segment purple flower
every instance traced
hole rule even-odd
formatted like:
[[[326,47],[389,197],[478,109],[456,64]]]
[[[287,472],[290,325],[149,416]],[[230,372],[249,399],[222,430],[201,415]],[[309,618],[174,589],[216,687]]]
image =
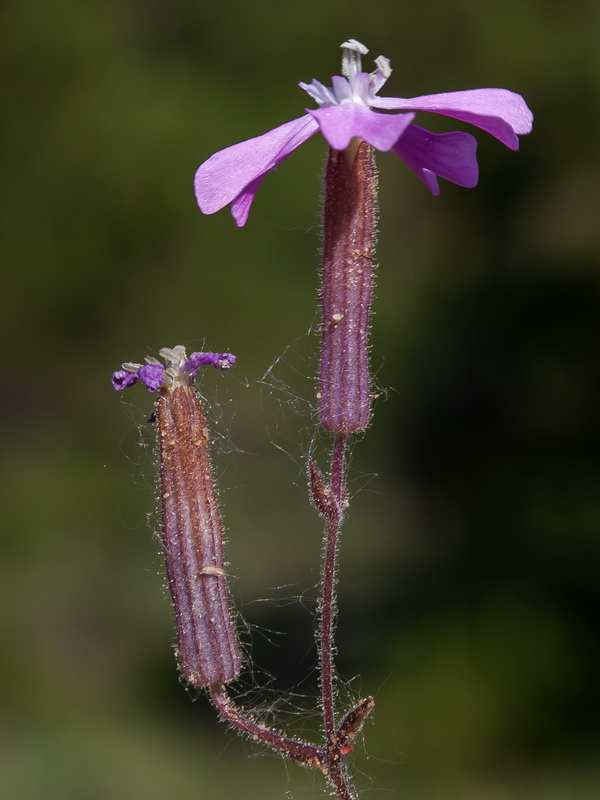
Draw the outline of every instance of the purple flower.
[[[299,83],[319,107],[262,135],[217,152],[200,166],[195,177],[195,193],[201,212],[211,215],[231,203],[231,213],[239,227],[245,224],[256,192],[265,175],[319,130],[333,150],[345,150],[356,139],[363,139],[381,152],[392,150],[410,166],[433,194],[439,194],[438,176],[465,187],[476,186],[478,178],[475,137],[463,132],[433,133],[413,124],[416,111],[426,111],[444,115],[469,123],[490,133],[511,149],[519,149],[518,136],[531,132],[532,114],[521,96],[504,89],[491,88],[460,91],[409,98],[378,97],[378,93],[392,72],[388,59],[380,55],[375,61],[377,69],[369,74],[361,71],[361,56],[369,51],[354,39],[343,44],[342,71],[344,77],[334,75],[330,89],[314,79],[310,84]],[[379,113],[373,109],[408,113]]]
[[[198,371],[201,366],[210,365],[222,370],[229,370],[234,364],[237,358],[231,353],[194,352],[188,358],[184,347],[179,345],[174,348],[162,348],[159,353],[169,365],[167,369],[155,359],[147,356],[145,364],[128,363],[124,364],[122,369],[114,372],[111,379],[114,389],[122,390],[135,384],[139,378],[149,391],[156,392],[164,386],[173,387],[177,385],[190,385],[194,380]]]

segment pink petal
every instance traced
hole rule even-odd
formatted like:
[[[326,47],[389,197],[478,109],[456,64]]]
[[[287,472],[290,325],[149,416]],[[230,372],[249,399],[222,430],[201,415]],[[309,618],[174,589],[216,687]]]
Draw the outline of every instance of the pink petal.
[[[216,153],[201,165],[196,173],[194,184],[198,204],[203,213],[212,214],[235,201],[238,226],[245,223],[255,193],[264,175],[275,167],[318,130],[318,123],[308,115],[284,124],[262,135],[234,145]]]
[[[379,114],[372,111],[362,103],[354,102],[347,102],[339,105],[320,108],[316,110],[309,110],[309,114],[317,121],[323,135],[331,147],[336,150],[345,150],[349,145],[351,140],[356,137],[364,140],[380,151],[388,151],[402,135],[411,122],[415,115],[411,113],[407,114]]]
[[[522,97],[505,89],[488,88],[437,94],[407,99],[399,98],[375,98],[369,103],[374,107],[391,110],[401,110],[412,109],[433,112],[455,118],[474,125],[490,133],[514,151],[519,147],[517,135],[528,134],[531,130],[533,116]]]
[[[477,141],[472,135],[460,132],[453,132],[441,134],[433,133],[413,124],[411,124],[392,149],[412,168],[434,195],[440,194],[436,175],[464,187],[473,188],[478,182],[478,166],[476,158]]]
[[[262,174],[248,184],[231,203],[231,213],[238,227],[243,227],[247,220],[252,202],[257,191],[266,174]]]

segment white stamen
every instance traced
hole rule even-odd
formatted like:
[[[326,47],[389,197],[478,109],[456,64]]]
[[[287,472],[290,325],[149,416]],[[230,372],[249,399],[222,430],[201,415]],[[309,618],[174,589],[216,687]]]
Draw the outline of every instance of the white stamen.
[[[362,55],[366,55],[369,51],[367,47],[355,39],[350,39],[339,46],[342,48],[359,52]]]
[[[361,71],[362,65],[361,56],[366,55],[369,51],[363,44],[354,39],[350,39],[341,45],[343,51],[342,58],[342,74],[351,82],[356,73]]]
[[[163,348],[159,351],[159,355],[164,359],[170,362],[175,367],[180,367],[187,358],[185,348],[181,345],[179,345],[174,348]]]
[[[377,69],[370,74],[369,79],[371,90],[374,95],[378,93],[392,73],[392,70],[389,59],[380,55],[375,60],[375,62]]]
[[[309,84],[300,82],[299,86],[309,94],[321,108],[340,105],[347,103],[356,103],[368,106],[378,92],[383,86],[392,73],[389,59],[380,55],[375,60],[376,69],[368,75],[362,72],[362,56],[369,52],[363,44],[354,39],[350,39],[341,45],[343,51],[342,58],[342,76],[333,76],[333,88],[328,88],[315,79]]]
[[[380,55],[375,59],[375,63],[379,71],[383,76],[386,80],[392,75],[392,70],[390,64],[390,60],[384,56]]]

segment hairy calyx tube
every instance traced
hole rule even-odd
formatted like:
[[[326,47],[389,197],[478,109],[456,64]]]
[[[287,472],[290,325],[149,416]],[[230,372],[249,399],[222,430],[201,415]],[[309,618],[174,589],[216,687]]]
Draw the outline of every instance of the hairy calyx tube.
[[[175,611],[178,661],[182,675],[189,684],[201,686],[232,681],[240,671],[240,655],[229,608],[223,561],[222,524],[212,480],[208,449],[208,436],[205,419],[192,387],[161,388],[156,408],[160,455],[160,480],[163,548],[168,581]]]
[[[324,238],[320,296],[322,313],[320,374],[318,400],[320,422],[326,430],[338,433],[355,433],[366,429],[370,415],[370,394],[368,334],[373,278],[374,237],[376,218],[377,179],[373,148],[364,141],[343,151],[330,150],[325,177]]]

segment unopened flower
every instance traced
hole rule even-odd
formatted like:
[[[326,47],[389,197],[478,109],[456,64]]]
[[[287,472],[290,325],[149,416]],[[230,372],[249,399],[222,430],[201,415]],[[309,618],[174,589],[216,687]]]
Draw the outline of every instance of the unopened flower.
[[[307,113],[264,134],[217,152],[201,165],[195,176],[196,199],[203,213],[212,214],[231,203],[231,212],[238,226],[244,226],[257,190],[265,175],[319,130],[333,150],[345,150],[354,139],[364,140],[380,151],[392,150],[410,166],[433,194],[439,194],[438,176],[465,187],[476,186],[478,178],[475,137],[463,132],[433,133],[413,124],[416,111],[433,112],[469,123],[489,133],[513,150],[519,149],[518,136],[529,133],[532,126],[532,114],[521,96],[504,89],[488,88],[459,91],[408,98],[379,97],[378,93],[391,74],[390,61],[382,55],[375,59],[376,69],[370,74],[362,72],[361,57],[369,51],[355,39],[343,43],[342,76],[333,76],[331,88],[316,81],[299,84],[318,105],[318,109],[307,109]]]
[[[199,368],[205,364],[228,370],[236,360],[232,354],[194,353],[188,358],[182,346],[161,349],[160,354],[167,363],[166,368],[154,358],[147,358],[144,365],[127,363],[112,376],[113,387],[120,390],[132,385],[139,379],[150,391],[159,393],[156,403],[156,421],[159,445],[162,539],[167,577],[173,604],[177,634],[177,657],[182,675],[186,681],[197,686],[220,686],[235,679],[240,669],[239,647],[229,607],[223,557],[223,529],[211,472],[206,421],[191,384]]]

